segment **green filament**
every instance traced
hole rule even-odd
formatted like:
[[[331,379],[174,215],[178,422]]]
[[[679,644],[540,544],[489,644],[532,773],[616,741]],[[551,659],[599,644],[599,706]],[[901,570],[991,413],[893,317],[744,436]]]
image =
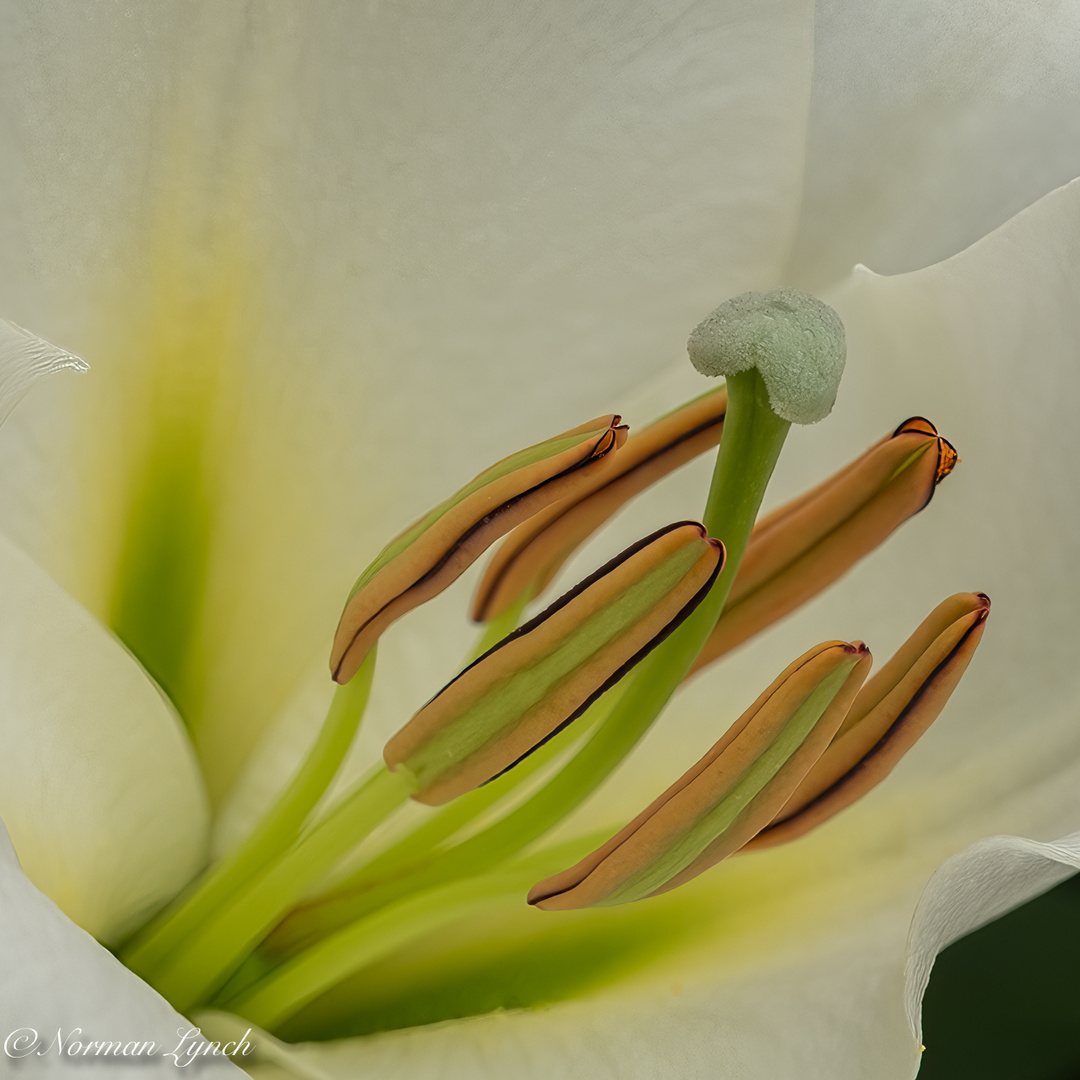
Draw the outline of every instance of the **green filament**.
[[[331,783],[352,743],[369,699],[376,661],[376,649],[371,651],[351,683],[337,688],[326,719],[302,766],[252,833],[242,843],[129,941],[120,952],[121,961],[138,974],[148,975],[174,950],[178,948],[219,906],[271,860],[295,840],[307,818]]]

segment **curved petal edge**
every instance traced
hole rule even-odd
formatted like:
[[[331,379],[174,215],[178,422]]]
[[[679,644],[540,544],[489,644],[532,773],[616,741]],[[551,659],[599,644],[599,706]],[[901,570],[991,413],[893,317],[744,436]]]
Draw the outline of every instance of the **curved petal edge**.
[[[905,1006],[912,1033],[918,1043],[922,1043],[921,1005],[937,955],[953,942],[1041,894],[1080,870],[1080,831],[1049,843],[1013,836],[994,836],[979,841],[947,860],[930,878],[912,918],[905,967]]]

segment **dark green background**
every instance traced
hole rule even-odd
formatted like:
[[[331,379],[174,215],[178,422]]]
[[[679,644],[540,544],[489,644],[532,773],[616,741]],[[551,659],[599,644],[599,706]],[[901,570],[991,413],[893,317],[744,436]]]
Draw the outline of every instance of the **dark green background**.
[[[1080,878],[1072,877],[1050,892],[950,946],[936,961],[924,1005],[924,1056],[918,1080],[1080,1080]]]

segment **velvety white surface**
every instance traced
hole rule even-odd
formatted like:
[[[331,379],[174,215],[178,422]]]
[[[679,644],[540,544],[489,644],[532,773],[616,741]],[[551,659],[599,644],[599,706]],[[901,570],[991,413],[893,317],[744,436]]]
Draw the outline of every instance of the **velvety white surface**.
[[[1051,190],[1080,174],[1080,77],[1075,60],[1080,43],[1080,11],[1068,0],[1034,4],[956,0],[946,4],[931,0],[822,0],[817,6],[814,77],[806,159],[805,202],[788,272],[791,283],[816,291],[843,277],[857,261],[887,274],[919,269],[966,247]]]

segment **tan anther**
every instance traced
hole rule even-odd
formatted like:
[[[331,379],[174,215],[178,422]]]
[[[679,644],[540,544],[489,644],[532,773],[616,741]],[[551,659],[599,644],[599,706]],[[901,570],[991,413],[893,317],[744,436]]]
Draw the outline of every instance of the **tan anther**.
[[[683,884],[742,847],[775,817],[835,735],[870,667],[870,654],[861,643],[828,642],[814,648],[787,668],[715,745],[692,769],[606,844],[572,868],[538,883],[529,894],[529,903],[550,910],[619,903],[659,894]]]
[[[719,444],[727,402],[727,390],[723,387],[697,398],[629,436],[624,447],[590,475],[589,482],[518,527],[494,553],[473,600],[472,619],[483,623],[497,617],[525,593],[530,599],[541,594],[574,551],[627,501],[694,457]]]
[[[723,565],[723,547],[697,523],[680,521],[636,543],[479,658],[430,701],[387,744],[384,755],[388,767],[410,773],[416,784],[415,799],[430,804],[439,804],[495,778],[563,729],[681,624],[705,596]]]
[[[907,421],[834,476],[757,522],[722,616],[694,666],[695,672],[794,610],[846,573],[853,565],[884,541],[898,526],[929,504],[936,486],[958,461],[955,451],[930,422],[919,416]]]
[[[772,823],[749,844],[748,848],[772,846],[797,838],[850,805],[883,780],[939,715],[968,665],[983,635],[991,601],[982,593],[960,593],[940,604],[882,669],[862,689],[835,738]]]
[[[590,483],[592,474],[625,441],[627,430],[616,414],[596,419],[496,463],[390,543],[361,576],[345,606],[334,639],[330,664],[334,679],[342,684],[350,679],[385,629],[408,611],[429,600],[458,578],[494,541],[553,502],[567,497]]]

